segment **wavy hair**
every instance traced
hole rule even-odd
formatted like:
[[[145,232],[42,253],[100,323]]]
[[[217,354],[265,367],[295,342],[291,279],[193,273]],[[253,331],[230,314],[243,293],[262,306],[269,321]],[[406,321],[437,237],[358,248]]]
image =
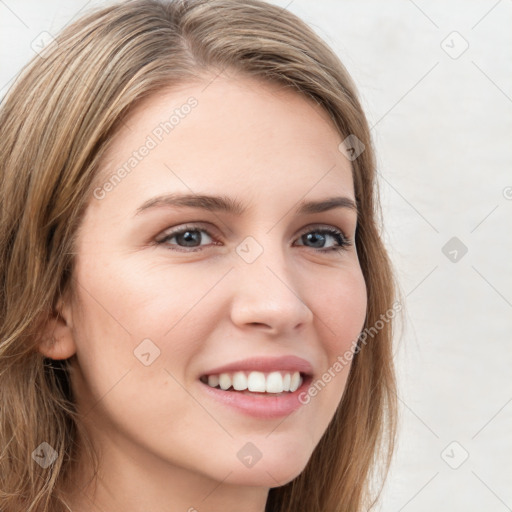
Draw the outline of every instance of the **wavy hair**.
[[[0,509],[4,512],[65,512],[62,492],[73,480],[80,450],[96,465],[98,461],[75,408],[66,362],[44,358],[38,350],[43,325],[64,293],[73,289],[73,259],[77,231],[91,195],[100,161],[122,120],[138,102],[164,88],[190,83],[205,75],[227,70],[290,88],[317,103],[329,114],[342,139],[354,134],[366,148],[352,163],[353,182],[359,215],[355,242],[367,288],[368,302],[365,329],[371,329],[394,303],[396,291],[392,268],[382,241],[375,160],[368,124],[352,80],[337,56],[305,23],[286,10],[259,0],[129,0],[92,11],[64,29],[41,56],[37,56],[24,68],[0,105]],[[333,418],[302,473],[286,485],[270,490],[266,512],[359,512],[376,502],[381,485],[374,489],[375,475],[383,482],[389,468],[396,432],[396,387],[392,353],[393,321],[387,321],[355,354],[343,397]],[[50,469],[43,469],[32,460],[32,453],[44,440],[58,452]]]

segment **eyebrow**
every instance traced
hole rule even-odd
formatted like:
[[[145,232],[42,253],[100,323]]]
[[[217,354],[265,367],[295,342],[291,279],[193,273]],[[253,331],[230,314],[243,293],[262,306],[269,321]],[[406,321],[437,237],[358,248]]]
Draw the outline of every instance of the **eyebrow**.
[[[240,215],[244,213],[247,208],[237,200],[226,196],[221,196],[189,194],[170,194],[154,197],[144,202],[136,211],[135,215],[157,208],[168,207],[182,207],[197,208],[209,211],[220,211],[236,215]],[[295,209],[295,214],[299,215],[319,213],[338,208],[345,208],[353,211],[357,213],[357,205],[353,200],[347,197],[337,196],[315,201],[301,201]]]

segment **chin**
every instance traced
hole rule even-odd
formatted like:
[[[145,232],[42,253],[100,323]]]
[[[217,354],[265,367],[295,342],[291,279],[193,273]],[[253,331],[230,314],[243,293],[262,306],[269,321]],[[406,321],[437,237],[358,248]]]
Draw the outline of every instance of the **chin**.
[[[303,471],[311,456],[311,451],[305,449],[306,443],[290,443],[286,446],[280,444],[267,442],[263,439],[259,444],[260,448],[256,448],[257,440],[253,443],[249,440],[237,453],[237,459],[234,465],[231,458],[226,460],[225,471],[222,475],[217,475],[222,481],[231,470],[231,472],[226,481],[234,485],[259,486],[272,488],[281,486],[286,484],[295,478]]]
[[[288,464],[281,464],[277,465],[271,465],[243,469],[237,468],[224,482],[239,486],[264,487],[271,488],[283,486],[297,477],[303,470],[306,464],[302,464],[299,466],[295,466]],[[226,475],[224,474],[220,479],[221,481]]]

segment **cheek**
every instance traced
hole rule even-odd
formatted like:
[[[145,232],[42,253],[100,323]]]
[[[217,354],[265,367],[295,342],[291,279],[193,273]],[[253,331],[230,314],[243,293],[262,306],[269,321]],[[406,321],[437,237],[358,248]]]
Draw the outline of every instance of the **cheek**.
[[[351,366],[353,354],[358,338],[364,326],[367,307],[367,297],[365,281],[359,266],[355,266],[338,272],[335,279],[322,279],[323,287],[316,285],[313,289],[317,290],[311,298],[311,306],[317,318],[317,331],[320,337],[322,350],[324,357],[322,366],[309,388],[300,398],[301,402],[308,407],[315,408],[315,417],[318,419],[316,437],[321,434],[334,414],[344,392]]]
[[[77,266],[77,280],[83,285],[80,290],[83,304],[81,308],[82,324],[87,329],[92,340],[109,336],[109,345],[114,350],[127,349],[127,340],[135,344],[147,338],[162,341],[172,336],[177,343],[176,337],[171,335],[180,329],[190,319],[190,315],[197,317],[194,310],[209,289],[213,287],[218,280],[217,272],[198,273],[196,269],[180,267],[175,269],[158,265],[148,266],[146,262],[125,258],[112,259],[113,261],[96,261]]]
[[[344,269],[333,279],[324,279],[322,287],[310,285],[316,292],[312,298],[314,310],[313,311],[318,318],[318,324],[322,332],[322,340],[324,349],[329,358],[329,363],[354,345],[364,325],[367,306],[367,297],[365,281],[359,266]]]
[[[77,261],[76,272],[80,301],[76,308],[74,327],[78,361],[92,399],[99,399],[123,378],[122,389],[131,392],[127,383],[136,377],[140,378],[139,387],[159,389],[163,386],[173,388],[175,383],[172,377],[181,382],[185,382],[190,363],[201,350],[225,308],[219,306],[216,286],[226,269],[209,269],[203,273],[192,265],[183,265],[172,269],[163,262],[152,264],[132,258],[121,258],[101,259],[90,254]],[[130,379],[124,378],[128,371]]]
[[[73,383],[77,397],[91,421],[91,429],[95,423],[106,429],[111,422],[117,430],[129,433],[141,443],[148,443],[146,421],[151,424],[151,432],[160,435],[174,431],[192,429],[194,424],[208,422],[207,414],[198,414],[196,404],[180,384],[185,382],[189,364],[200,350],[211,329],[212,315],[205,317],[204,305],[212,308],[212,304],[201,297],[219,280],[214,271],[202,276],[182,268],[175,272],[165,271],[161,268],[145,266],[120,258],[113,262],[91,258],[89,264],[85,258],[76,265],[76,275],[79,286],[80,303],[76,309],[78,314],[74,325],[79,369]]]

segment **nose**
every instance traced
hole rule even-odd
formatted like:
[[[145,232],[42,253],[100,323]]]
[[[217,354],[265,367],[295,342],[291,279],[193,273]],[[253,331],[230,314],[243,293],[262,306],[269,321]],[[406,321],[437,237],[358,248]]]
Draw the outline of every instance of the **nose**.
[[[256,328],[272,336],[279,336],[290,334],[312,323],[313,313],[307,304],[307,299],[300,287],[300,276],[296,274],[287,266],[281,251],[276,251],[272,257],[267,250],[254,262],[250,264],[241,261],[237,262],[236,275],[236,284],[231,307],[231,321],[241,329]]]

